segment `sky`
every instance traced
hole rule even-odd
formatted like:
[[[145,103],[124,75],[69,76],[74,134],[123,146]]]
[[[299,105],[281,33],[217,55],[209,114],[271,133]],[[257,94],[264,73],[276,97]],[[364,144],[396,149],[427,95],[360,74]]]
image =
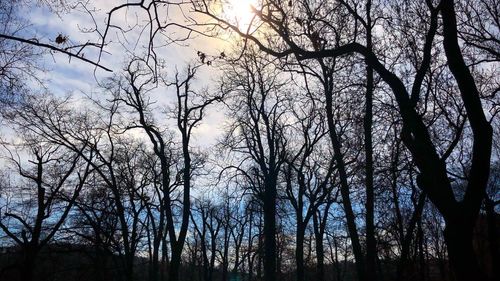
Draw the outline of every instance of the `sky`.
[[[98,84],[108,77],[120,74],[133,52],[137,55],[143,55],[147,49],[146,35],[141,37],[141,29],[136,27],[124,35],[116,29],[110,29],[108,40],[109,44],[105,47],[100,64],[113,70],[112,74],[74,58],[70,60],[66,54],[52,53],[43,57],[43,65],[49,70],[39,74],[46,80],[47,88],[56,95],[72,94],[76,96],[81,96],[85,93],[99,94],[101,90]],[[103,33],[108,12],[117,5],[124,2],[118,0],[90,1],[87,8],[93,10],[92,14],[93,18],[83,9],[81,5],[69,12],[62,12],[57,15],[46,6],[38,5],[31,5],[24,8],[22,12],[31,24],[27,30],[31,36],[36,36],[40,41],[62,47],[84,43],[88,41],[96,42],[100,39],[96,32],[81,32],[95,27]],[[185,42],[178,44],[170,44],[157,50],[159,59],[165,60],[167,76],[174,75],[177,68],[181,73],[189,63],[199,63],[198,51],[214,54],[218,54],[228,48],[229,44],[225,41],[198,36]],[[221,129],[224,123],[224,113],[220,106],[214,106],[207,111],[205,119],[196,131],[193,139],[195,146],[208,147],[216,143],[217,139],[221,134]],[[111,24],[126,28],[143,24],[147,14],[140,8],[119,11],[113,15]],[[208,87],[212,92],[216,90],[215,83],[219,72],[214,66],[204,66],[198,72],[198,76],[193,86],[200,89]],[[154,94],[161,104],[167,105],[173,102],[173,93],[162,90]],[[172,8],[168,12],[168,20],[172,22],[176,21],[182,23],[184,19],[179,9]],[[98,53],[89,49],[85,49],[85,57],[96,61]],[[57,45],[54,40],[59,34],[67,38],[67,44]],[[180,28],[172,28],[167,32],[175,32],[174,36],[179,34]],[[157,45],[163,44],[158,40]],[[157,118],[163,118],[159,114]]]

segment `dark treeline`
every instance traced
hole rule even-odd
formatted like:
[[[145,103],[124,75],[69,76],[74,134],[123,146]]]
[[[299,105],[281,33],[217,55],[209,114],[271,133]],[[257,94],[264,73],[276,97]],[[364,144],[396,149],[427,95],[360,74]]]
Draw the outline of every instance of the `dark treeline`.
[[[1,170],[0,175],[0,280],[100,280],[151,281],[316,280],[321,281],[446,280],[499,280],[500,125],[499,116],[500,4],[496,0],[442,1],[253,1],[250,21],[243,26],[220,8],[238,4],[234,1],[152,1],[127,2],[108,11],[106,25],[100,28],[92,1],[76,4],[70,1],[0,1],[0,57]],[[142,11],[150,17],[135,26],[148,29],[145,55],[130,55],[123,68],[101,80],[96,92],[70,95],[54,94],[36,74],[46,66],[37,59],[45,52],[63,52],[78,60],[106,70],[100,59],[116,30],[125,38],[135,30],[112,22],[123,11]],[[84,9],[96,26],[81,31],[100,35],[98,42],[79,45],[60,33],[52,44],[22,37],[29,32],[29,21],[19,15],[22,6],[36,2],[58,15]],[[182,68],[165,66],[156,46],[178,42],[188,45],[193,35],[225,39],[224,51],[198,51],[196,44],[189,45],[198,56]],[[218,136],[206,120],[219,112]],[[175,9],[183,21],[177,23],[167,15],[167,8]],[[83,57],[83,49],[100,53],[97,59]]]

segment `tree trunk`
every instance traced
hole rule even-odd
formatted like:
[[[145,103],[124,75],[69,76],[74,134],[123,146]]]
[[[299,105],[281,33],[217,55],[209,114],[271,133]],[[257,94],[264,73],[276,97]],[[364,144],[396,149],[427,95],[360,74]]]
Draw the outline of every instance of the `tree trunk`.
[[[361,247],[355,221],[355,217],[350,198],[350,193],[345,163],[342,156],[341,147],[339,137],[337,134],[334,122],[332,96],[331,85],[326,85],[326,107],[328,128],[331,141],[334,152],[334,157],[336,162],[340,180],[340,191],[346,218],[347,227],[351,241],[355,260],[357,276],[359,280],[364,281],[365,279],[365,269],[364,256]]]
[[[419,270],[420,280],[425,281],[426,275],[426,262],[424,254],[424,246],[423,248],[424,240],[424,234],[421,222],[421,220],[418,220],[418,228],[417,232],[419,260]]]
[[[373,99],[374,77],[374,70],[368,63],[366,69],[367,77],[365,99],[364,133],[365,162],[365,170],[366,206],[366,215],[365,219],[366,223],[366,276],[367,280],[377,281],[377,276],[376,263],[377,253],[375,236],[374,215],[374,184],[373,175],[374,171],[373,164],[372,123],[373,125]],[[371,1],[367,0],[366,5],[367,21],[366,25],[367,41],[367,49],[372,51],[371,17]]]
[[[321,223],[319,220],[317,212],[314,212],[313,216],[313,220],[315,232],[315,247],[317,263],[317,269],[316,280],[319,281],[324,281],[325,274],[324,269],[324,254],[323,235]]]
[[[410,248],[414,230],[416,226],[418,221],[421,219],[421,215],[424,207],[426,198],[425,194],[421,194],[419,198],[413,214],[408,225],[406,235],[405,234],[402,241],[400,261],[398,263],[396,280],[406,280],[405,272],[410,251]]]
[[[457,23],[453,0],[443,0],[440,5],[443,25],[443,44],[449,68],[457,82],[471,128],[473,132],[473,146],[471,163],[466,190],[463,201],[458,204],[458,214],[446,217],[446,226],[444,234],[448,249],[450,263],[457,280],[486,280],[486,276],[481,270],[477,262],[472,243],[473,235],[473,230],[481,204],[484,198],[489,176],[492,144],[492,126],[487,120],[482,106],[479,92],[474,79],[463,57],[458,41]]]
[[[226,228],[224,231],[224,245],[223,254],[222,273],[222,281],[227,281],[228,277],[229,257],[229,227],[228,229],[229,223],[229,219],[227,219],[226,222]]]
[[[181,262],[181,258],[188,227],[189,226],[190,210],[191,205],[190,200],[191,172],[191,160],[189,148],[189,138],[186,131],[186,127],[178,126],[182,134],[182,146],[184,167],[182,173],[183,183],[182,216],[181,225],[178,238],[172,245],[172,254],[170,266],[169,281],[179,281],[179,271]]]
[[[257,258],[257,262],[256,267],[257,265],[256,272],[257,277],[260,281],[262,278],[262,262],[264,254],[263,251],[263,243],[263,238],[264,236],[262,224],[262,219],[263,218],[259,217],[259,225],[258,242],[257,253],[258,251]]]
[[[276,186],[268,178],[265,189],[263,209],[264,213],[264,281],[276,281],[276,213]]]
[[[172,255],[169,267],[168,281],[175,281],[179,280],[179,271],[181,260],[181,258],[182,248],[179,248],[179,246],[176,242],[176,246],[172,246]]]
[[[301,221],[297,221],[296,232],[296,245],[295,249],[296,265],[296,275],[297,281],[303,281],[305,277],[304,264],[304,244],[305,228],[302,224]]]
[[[472,280],[481,281],[486,281],[487,279],[483,272],[481,270],[477,261],[472,242],[473,234],[472,228],[465,225],[459,221],[447,221],[444,232],[444,236],[448,250],[448,256],[452,271],[453,271],[455,279],[459,281],[468,281]]]
[[[125,276],[125,280],[129,281],[133,281],[134,277],[133,278],[134,271],[133,273],[134,265],[134,255],[132,254],[127,254],[125,258],[126,260]]]
[[[254,215],[253,214],[252,205],[251,207],[249,203],[249,224],[247,250],[247,254],[248,274],[248,281],[251,281],[253,276],[253,264],[252,253],[253,243],[252,231]]]
[[[498,266],[500,263],[499,249],[498,240],[497,219],[497,215],[494,209],[494,201],[487,197],[485,200],[486,214],[487,218],[488,240],[489,247],[491,259],[492,276],[491,280],[500,280],[500,267]]]
[[[160,238],[158,237],[154,237],[154,242],[152,259],[151,270],[151,275],[150,279],[153,281],[159,281],[159,250],[160,244],[155,240],[160,240]]]
[[[316,247],[317,267],[317,281],[324,281],[325,276],[324,263],[324,247],[322,239],[322,237],[316,237],[316,239],[321,238],[321,240],[316,240]]]
[[[339,254],[339,251],[337,241],[335,237],[333,237],[333,240],[335,252],[335,269],[336,273],[337,281],[341,281],[342,279],[342,275],[340,262],[338,254]]]
[[[27,246],[24,250],[23,255],[22,267],[19,268],[20,272],[20,275],[23,281],[30,281],[34,280],[34,276],[36,264],[36,252],[31,246]]]

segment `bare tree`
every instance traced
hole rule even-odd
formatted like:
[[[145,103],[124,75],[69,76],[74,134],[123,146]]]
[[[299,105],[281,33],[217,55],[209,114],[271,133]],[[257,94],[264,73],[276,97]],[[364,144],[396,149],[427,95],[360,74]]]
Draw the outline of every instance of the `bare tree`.
[[[34,138],[27,134],[23,144],[13,146],[23,148],[28,154],[29,167],[21,160],[20,151],[12,149],[11,145],[3,144],[4,152],[8,153],[7,159],[13,164],[13,168],[16,173],[9,180],[2,183],[2,191],[7,193],[1,207],[0,228],[4,234],[20,247],[22,254],[22,259],[18,267],[23,280],[34,280],[36,271],[37,257],[40,251],[55,238],[70,212],[88,176],[91,172],[91,166],[81,161],[82,159],[79,154],[68,151],[59,145],[50,143],[38,138]],[[86,144],[79,148],[81,152],[86,149]],[[93,158],[92,154],[88,157]]]
[[[26,80],[36,80],[37,84],[42,85],[41,80],[37,78],[36,72],[41,69],[38,58],[42,52],[35,50],[32,46],[9,40],[0,37],[0,89],[1,93],[0,97],[3,102],[11,102],[16,101],[17,97],[26,91]],[[19,15],[19,4],[17,0],[10,3],[4,2],[0,3],[0,20],[3,24],[0,33],[14,36],[26,30],[29,23]]]
[[[279,72],[271,65],[267,66],[266,58],[262,58],[255,55],[243,56],[240,64],[231,66],[225,85],[229,95],[234,98],[229,108],[232,114],[234,121],[228,132],[224,145],[229,149],[242,154],[243,162],[236,167],[247,179],[255,183],[251,188],[256,197],[262,203],[264,219],[264,250],[265,254],[264,269],[264,280],[276,280],[276,232],[276,205],[279,174],[286,157],[286,145],[287,141],[284,137],[285,126],[284,121],[286,112],[284,100],[279,97],[279,93],[284,90],[282,82],[278,80]],[[251,163],[250,170],[246,171],[238,168],[247,163]]]
[[[132,109],[137,118],[125,129],[130,130],[136,128],[142,129],[147,135],[155,153],[160,162],[161,176],[161,182],[164,190],[162,203],[164,212],[160,213],[160,223],[163,224],[163,218],[166,222],[166,228],[170,242],[171,258],[169,265],[169,280],[177,280],[179,276],[179,270],[182,252],[188,229],[190,217],[190,207],[192,178],[196,167],[202,163],[198,160],[193,164],[190,141],[192,137],[193,129],[199,125],[203,118],[205,109],[211,104],[219,100],[219,96],[212,97],[196,93],[191,87],[191,83],[195,76],[197,69],[201,66],[188,67],[184,77],[177,72],[173,82],[164,81],[166,86],[173,88],[177,99],[174,115],[178,131],[181,137],[180,154],[182,158],[182,165],[172,182],[172,155],[170,151],[170,141],[157,126],[151,116],[151,104],[147,96],[149,87],[153,86],[157,78],[155,74],[140,68],[142,60],[134,60],[128,65],[125,85],[118,83],[119,88],[115,95],[114,101],[121,102]],[[182,186],[180,202],[182,202],[181,210],[181,223],[178,233],[174,221],[174,200],[172,194],[177,186]],[[163,233],[159,233],[157,237],[162,237]],[[158,231],[163,231],[161,227]]]
[[[276,57],[283,58],[293,56],[299,60],[315,58],[335,57],[359,54],[365,59],[365,63],[371,67],[390,88],[397,102],[403,123],[402,136],[403,142],[410,151],[419,170],[418,186],[428,194],[429,199],[439,210],[444,217],[447,225],[445,234],[450,260],[456,276],[459,280],[467,280],[475,278],[485,279],[477,263],[472,245],[472,230],[482,202],[488,179],[491,153],[492,129],[486,117],[482,106],[477,83],[465,61],[458,40],[455,4],[453,0],[443,0],[437,5],[427,0],[428,24],[425,29],[425,37],[423,41],[420,63],[409,92],[404,80],[395,71],[390,69],[377,55],[364,44],[357,42],[355,28],[347,29],[330,43],[328,38],[318,36],[317,44],[307,45],[299,40],[304,20],[309,24],[319,24],[325,28],[325,35],[329,29],[335,34],[335,25],[319,16],[325,12],[334,12],[333,16],[347,15],[344,19],[351,18],[352,28],[358,22],[354,13],[347,8],[335,10],[321,9],[321,4],[301,2],[296,5],[287,5],[279,1],[265,1],[262,6],[255,8],[256,22],[259,22],[261,31],[271,33],[275,38],[279,38],[279,44],[272,44],[256,36],[257,32],[248,33],[220,17],[210,9],[208,5],[194,5],[198,11],[215,19],[220,27],[231,29],[246,40],[255,43],[260,50]],[[468,175],[468,185],[463,200],[458,201],[454,196],[446,166],[446,158],[439,155],[437,146],[432,140],[424,120],[417,110],[416,105],[421,99],[421,89],[423,80],[431,62],[434,39],[438,29],[437,22],[439,14],[442,18],[443,50],[464,104],[474,137],[470,171]],[[305,19],[295,20],[302,15],[306,15]],[[307,11],[318,11],[315,15]]]
[[[296,128],[289,134],[294,135],[296,134],[301,136],[297,141],[297,147],[293,147],[293,143],[290,142],[288,148],[290,155],[283,176],[286,183],[286,191],[287,197],[295,211],[296,217],[296,240],[295,251],[297,271],[297,280],[305,280],[304,259],[304,238],[306,230],[310,220],[318,211],[320,206],[329,198],[334,186],[331,182],[331,178],[334,171],[334,165],[335,161],[321,156],[325,154],[324,145],[324,137],[329,133],[325,128],[324,118],[316,107],[315,102],[310,100],[306,96],[305,100],[313,104],[309,108],[300,102],[297,102],[298,107],[294,108],[293,114],[296,120]],[[321,241],[316,241],[317,245]]]

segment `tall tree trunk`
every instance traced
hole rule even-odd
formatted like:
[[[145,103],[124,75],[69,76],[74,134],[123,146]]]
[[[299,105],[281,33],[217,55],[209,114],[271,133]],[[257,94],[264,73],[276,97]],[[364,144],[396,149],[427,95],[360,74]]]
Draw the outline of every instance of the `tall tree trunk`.
[[[425,194],[421,194],[419,198],[413,214],[408,224],[407,231],[403,238],[401,248],[401,254],[397,269],[397,279],[402,281],[407,279],[405,275],[405,271],[407,264],[409,256],[411,243],[414,231],[418,221],[421,219],[421,215],[424,207],[426,198]]]
[[[464,281],[469,280],[487,280],[485,275],[481,270],[477,261],[475,252],[472,244],[473,230],[468,225],[458,222],[454,222],[450,223],[448,221],[444,232],[445,241],[448,249],[448,257],[456,280]]]
[[[336,279],[337,281],[341,281],[342,279],[342,273],[340,261],[339,256],[339,252],[337,240],[334,236],[333,239],[333,240],[335,252],[335,259],[334,265],[335,263]]]
[[[172,257],[169,266],[169,276],[168,281],[175,281],[179,280],[179,270],[180,266],[182,249],[178,249],[180,248],[176,242],[176,245],[172,247]]]
[[[393,145],[394,150],[392,154],[391,167],[390,172],[391,170],[391,185],[392,199],[394,207],[394,211],[396,216],[396,224],[398,237],[399,241],[403,241],[405,236],[404,233],[404,225],[401,211],[399,201],[398,188],[397,190],[398,184],[398,164],[400,152],[400,143],[397,137]],[[396,128],[394,134],[397,135]]]
[[[304,262],[304,245],[305,227],[302,222],[302,220],[301,215],[297,216],[301,218],[299,222],[299,218],[297,219],[296,234],[296,245],[295,249],[296,265],[296,275],[297,281],[303,281],[305,277]]]
[[[262,278],[262,264],[264,253],[264,248],[263,250],[264,245],[263,241],[264,235],[262,223],[262,218],[263,217],[259,216],[259,227],[258,238],[258,242],[257,253],[258,251],[257,258],[257,265],[256,274],[258,279],[261,280]]]
[[[372,123],[373,125],[373,104],[374,72],[372,67],[368,63],[366,69],[367,77],[365,99],[364,133],[365,162],[365,176],[366,198],[366,219],[366,276],[367,280],[377,281],[376,264],[377,253],[375,236],[374,215],[374,186],[373,175],[374,171],[373,164]],[[367,23],[366,21],[367,44],[367,50],[372,51],[371,17],[371,0],[367,0],[366,5]]]
[[[169,281],[179,281],[179,272],[181,261],[181,257],[189,224],[190,212],[191,203],[190,205],[191,175],[191,159],[189,149],[189,138],[187,129],[185,124],[183,128],[180,124],[179,128],[182,134],[182,145],[184,166],[182,171],[183,185],[182,217],[180,230],[179,233],[178,238],[172,245],[172,255],[170,264]]]
[[[325,86],[326,111],[329,134],[334,152],[334,157],[336,162],[340,180],[340,191],[345,214],[346,216],[347,227],[351,241],[356,265],[356,270],[359,280],[364,281],[365,280],[365,268],[364,257],[360,243],[355,220],[355,215],[352,206],[346,168],[341,149],[340,140],[335,127],[333,111],[333,90],[332,79],[328,75],[324,75],[328,81]],[[328,71],[323,66],[324,72]]]
[[[316,280],[319,281],[324,281],[325,276],[324,265],[324,251],[323,236],[324,232],[323,231],[324,227],[318,217],[318,211],[314,212],[313,215],[313,221],[315,236],[315,247],[317,263],[317,269]],[[327,215],[328,209],[330,207],[326,207],[325,215]],[[326,218],[325,221],[326,223]]]
[[[211,240],[210,245],[211,243],[211,255],[209,264],[208,269],[208,275],[207,281],[212,281],[213,279],[213,275],[215,268],[216,255],[217,251],[217,246],[216,242],[218,233],[218,230],[214,230],[213,222],[211,222],[211,228],[210,232]],[[214,214],[209,215],[214,217]],[[211,221],[214,218],[210,218]]]
[[[161,280],[165,280],[165,272],[168,272],[169,270],[168,265],[169,267],[170,260],[169,262],[168,250],[167,235],[167,231],[165,231],[162,238],[162,244],[161,242],[162,248],[162,257],[161,261],[162,269],[160,272],[160,278]]]
[[[417,235],[418,243],[419,263],[419,270],[420,280],[425,281],[426,275],[426,262],[424,254],[424,239],[425,241],[421,220],[420,218],[418,221],[418,226]]]
[[[222,273],[222,281],[227,281],[228,276],[229,258],[229,218],[227,218],[226,223],[226,227],[224,231],[224,245],[223,254]]]
[[[132,254],[126,254],[125,259],[126,262],[125,267],[125,280],[129,281],[133,281],[134,277],[133,278],[134,272],[134,255]]]
[[[23,281],[30,281],[34,280],[35,269],[36,265],[36,259],[37,251],[30,245],[29,245],[24,248],[23,254],[22,267],[19,267],[20,273],[20,275]]]
[[[156,236],[154,237],[153,248],[152,260],[151,269],[151,278],[149,278],[153,281],[159,281],[160,276],[159,275],[159,250],[161,238]]]
[[[498,215],[496,213],[494,209],[495,208],[493,200],[486,196],[485,203],[488,234],[488,241],[491,259],[492,275],[492,280],[500,280],[500,267],[498,266],[500,263],[499,249],[498,238],[497,219]]]
[[[252,233],[253,222],[254,216],[252,207],[249,203],[249,228],[248,233],[247,254],[248,274],[248,281],[251,281],[253,276],[253,267],[252,250],[253,246]]]
[[[467,187],[463,201],[459,203],[459,212],[445,218],[446,226],[444,234],[448,249],[450,262],[456,278],[461,281],[470,280],[486,280],[485,274],[481,271],[476,258],[472,244],[473,230],[487,186],[489,175],[492,144],[492,126],[486,119],[482,106],[479,93],[473,77],[465,62],[458,43],[457,22],[453,0],[442,0],[441,5],[441,12],[443,23],[443,44],[449,67],[457,82],[473,133],[473,147],[471,165]]]
[[[264,281],[276,281],[276,194],[276,180],[272,179],[267,179],[266,182],[263,206],[264,216]]]

